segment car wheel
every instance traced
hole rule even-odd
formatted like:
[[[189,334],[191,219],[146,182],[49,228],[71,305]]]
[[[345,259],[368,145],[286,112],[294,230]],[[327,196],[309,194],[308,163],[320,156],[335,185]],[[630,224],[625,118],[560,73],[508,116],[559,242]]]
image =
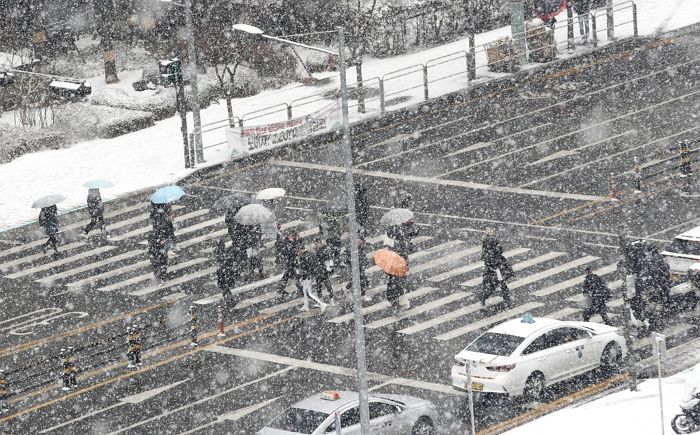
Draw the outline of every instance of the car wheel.
[[[619,372],[622,364],[622,352],[620,347],[616,342],[612,342],[607,344],[603,351],[601,355],[600,364],[601,371],[605,374],[614,374]]]
[[[417,422],[412,428],[411,435],[435,435],[435,429],[430,418],[423,416]]]
[[[544,375],[540,372],[536,372],[531,374],[528,378],[526,382],[523,396],[526,402],[541,402],[544,400],[546,387],[545,383],[545,379]]]

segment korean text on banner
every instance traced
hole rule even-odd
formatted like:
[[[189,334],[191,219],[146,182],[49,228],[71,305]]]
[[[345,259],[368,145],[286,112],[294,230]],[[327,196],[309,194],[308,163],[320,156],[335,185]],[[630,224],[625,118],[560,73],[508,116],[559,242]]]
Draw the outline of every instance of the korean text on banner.
[[[246,126],[235,128],[226,128],[226,134],[230,158],[235,159],[282,146],[291,142],[303,139],[313,134],[330,131],[340,127],[340,102],[335,102],[325,107],[307,115],[282,122],[253,126]]]

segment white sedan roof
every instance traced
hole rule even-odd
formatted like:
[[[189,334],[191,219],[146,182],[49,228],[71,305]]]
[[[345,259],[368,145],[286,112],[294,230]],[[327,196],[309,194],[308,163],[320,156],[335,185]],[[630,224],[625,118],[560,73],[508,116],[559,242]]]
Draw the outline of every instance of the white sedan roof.
[[[308,409],[329,414],[331,414],[344,406],[353,402],[359,401],[359,396],[357,392],[349,391],[336,390],[340,398],[336,400],[330,400],[322,399],[320,393],[310,396],[300,401],[293,405],[294,408]]]
[[[511,335],[525,338],[545,328],[553,326],[563,326],[568,324],[567,322],[558,320],[541,317],[531,317],[531,322],[524,322],[522,317],[506,321],[490,329],[489,332],[499,333]]]

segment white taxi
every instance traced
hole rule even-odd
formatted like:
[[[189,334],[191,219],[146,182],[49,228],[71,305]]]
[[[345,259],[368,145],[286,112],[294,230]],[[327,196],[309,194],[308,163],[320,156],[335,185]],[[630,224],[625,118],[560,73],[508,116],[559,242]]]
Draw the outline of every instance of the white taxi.
[[[627,351],[624,339],[616,327],[590,322],[564,321],[537,317],[527,314],[522,317],[504,322],[485,332],[454,357],[456,362],[451,369],[452,385],[457,390],[468,391],[469,385],[468,364],[471,374],[471,389],[475,392],[496,394],[500,396],[523,396],[526,401],[541,401],[548,386],[599,367],[610,372],[617,371]]]
[[[356,392],[346,391],[325,391],[320,394],[311,396],[295,404],[279,415],[258,432],[257,435],[326,434],[359,435],[361,431],[360,424],[359,397]],[[435,425],[438,417],[435,405],[426,400],[410,396],[390,394],[371,394],[369,398],[370,433],[388,435],[433,435],[437,433]]]

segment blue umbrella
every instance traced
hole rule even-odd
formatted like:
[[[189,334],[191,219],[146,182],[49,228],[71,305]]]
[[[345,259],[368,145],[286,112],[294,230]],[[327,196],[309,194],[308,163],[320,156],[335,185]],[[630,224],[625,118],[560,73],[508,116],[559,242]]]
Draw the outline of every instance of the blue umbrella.
[[[105,188],[109,188],[114,186],[115,185],[111,182],[107,180],[100,179],[96,179],[84,183],[82,187],[91,188],[98,188],[96,189]]]
[[[185,193],[181,187],[174,185],[169,185],[171,186],[166,186],[159,189],[151,196],[151,201],[156,204],[164,204],[173,202],[179,200]]]

